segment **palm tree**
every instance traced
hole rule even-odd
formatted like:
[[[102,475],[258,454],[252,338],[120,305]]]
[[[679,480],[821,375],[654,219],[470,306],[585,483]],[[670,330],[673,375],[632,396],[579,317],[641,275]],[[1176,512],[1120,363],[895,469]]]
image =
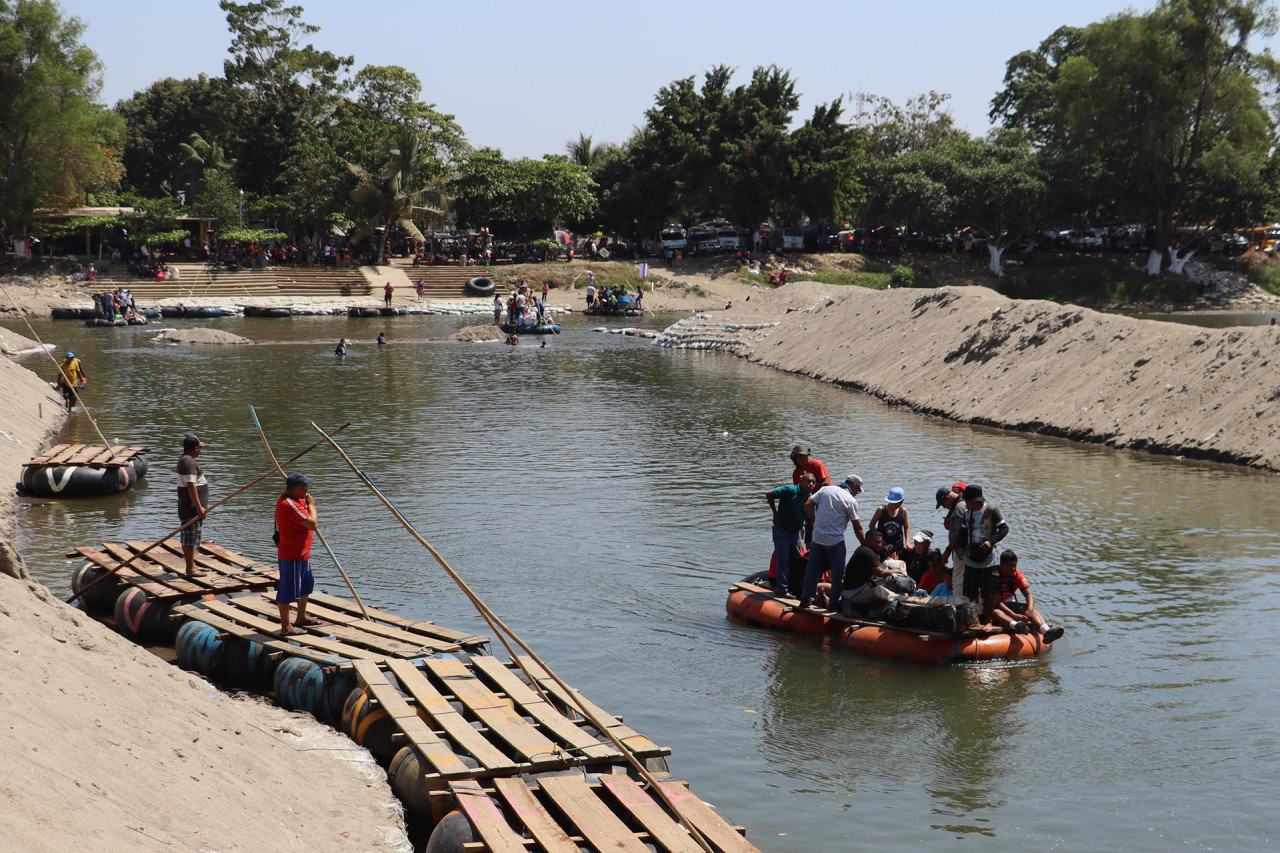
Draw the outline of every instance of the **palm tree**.
[[[359,165],[348,163],[348,168],[359,181],[350,194],[355,206],[358,225],[352,236],[358,239],[373,233],[380,225],[383,236],[378,248],[378,265],[383,264],[387,239],[393,221],[416,241],[426,241],[424,236],[413,221],[415,213],[444,214],[452,201],[442,190],[447,176],[432,173],[432,154],[422,144],[421,135],[413,128],[404,125],[396,131],[387,162],[374,174]]]
[[[226,158],[224,149],[216,142],[208,142],[198,133],[194,132],[190,135],[188,143],[179,143],[178,148],[182,156],[182,166],[191,166],[201,173],[208,169],[223,170],[231,168],[235,161]]]
[[[579,132],[578,140],[566,142],[566,149],[570,157],[571,161],[585,167],[590,171],[601,153],[603,146],[593,145],[593,136]]]

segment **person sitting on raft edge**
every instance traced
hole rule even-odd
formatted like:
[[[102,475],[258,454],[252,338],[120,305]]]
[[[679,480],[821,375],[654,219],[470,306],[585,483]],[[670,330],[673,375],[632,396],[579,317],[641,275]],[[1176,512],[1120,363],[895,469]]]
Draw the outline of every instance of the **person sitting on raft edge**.
[[[1038,632],[1046,644],[1051,644],[1065,634],[1062,626],[1050,626],[1038,611],[1029,583],[1018,567],[1018,556],[1013,550],[1005,550],[999,556],[999,585],[998,594],[992,610],[992,624],[1012,632],[1024,634],[1034,630]],[[1024,592],[1025,602],[1018,601],[1016,595],[1018,591]]]

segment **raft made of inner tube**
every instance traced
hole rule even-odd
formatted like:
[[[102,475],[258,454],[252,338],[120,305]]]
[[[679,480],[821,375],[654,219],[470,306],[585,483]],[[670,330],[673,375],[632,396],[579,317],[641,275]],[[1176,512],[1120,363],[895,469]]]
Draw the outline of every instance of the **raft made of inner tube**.
[[[110,318],[97,317],[85,320],[85,327],[106,327],[125,326],[130,325],[128,321],[122,317]]]
[[[377,317],[382,316],[382,307],[355,306],[349,307],[347,313],[349,317]]]
[[[93,497],[120,493],[130,488],[145,475],[147,468],[146,457],[137,457],[127,464],[113,467],[90,467],[83,465],[41,466],[23,466],[18,488],[23,494],[46,498],[70,498]]]
[[[740,582],[731,589],[726,606],[728,616],[735,621],[767,628],[801,634],[839,634],[841,644],[850,651],[873,658],[920,663],[951,663],[1023,659],[1038,656],[1051,648],[1038,633],[1024,635],[1005,633],[983,634],[968,632],[956,634],[900,628],[872,620],[849,618],[829,610],[798,608],[798,602],[782,599],[769,590],[749,582]]]
[[[477,276],[468,280],[465,284],[465,289],[469,292],[481,296],[490,296],[494,294],[496,287],[496,283],[493,279],[486,276]]]
[[[553,334],[560,334],[561,328],[559,324],[551,323],[547,323],[536,325],[502,323],[499,327],[504,333],[509,334],[515,333],[519,335],[528,334],[536,335]]]
[[[135,314],[127,319],[127,325],[147,325],[149,322],[148,317],[144,314]]]

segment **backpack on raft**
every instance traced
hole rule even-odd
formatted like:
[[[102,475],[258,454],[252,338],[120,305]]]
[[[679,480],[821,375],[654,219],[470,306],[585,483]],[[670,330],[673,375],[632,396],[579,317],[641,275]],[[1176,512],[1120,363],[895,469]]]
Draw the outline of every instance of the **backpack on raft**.
[[[977,606],[960,597],[952,597],[952,601],[942,600],[932,604],[929,599],[900,599],[890,603],[884,608],[883,617],[888,624],[900,628],[950,633],[960,633],[977,623],[979,615]]]

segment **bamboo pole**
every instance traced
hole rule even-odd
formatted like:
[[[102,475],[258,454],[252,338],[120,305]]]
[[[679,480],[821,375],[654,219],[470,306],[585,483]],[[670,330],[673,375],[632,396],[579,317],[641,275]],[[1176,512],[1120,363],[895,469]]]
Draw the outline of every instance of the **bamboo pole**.
[[[355,588],[332,549],[328,544],[323,534],[317,527],[315,533],[347,585],[361,611],[362,615],[366,621],[371,621],[367,610]],[[257,415],[254,406],[250,405],[251,414],[265,448],[273,464],[282,477],[287,480],[287,475],[274,454]]]
[[[136,560],[187,528],[198,519],[193,518],[184,523],[180,527],[161,538],[107,572],[64,601],[68,604],[73,603],[85,593],[120,570],[130,565]],[[263,474],[237,489],[209,507],[206,514],[276,473],[274,469]],[[323,438],[281,464],[286,465],[300,458],[324,443]],[[341,431],[351,424],[349,422],[336,429],[335,433]]]
[[[64,385],[70,388],[75,399],[80,404],[93,427],[111,454],[109,461],[114,461],[116,457],[115,448],[104,436],[97,422],[75,388],[70,386],[66,381],[67,377],[63,375],[60,364],[41,340],[23,311],[3,284],[0,284],[0,290],[2,290],[26,325],[32,336],[55,365]]]
[[[438,552],[393,505],[364,471],[358,468],[337,442],[312,422],[311,426],[331,444],[357,476],[372,491],[414,538],[428,550],[441,567],[462,591],[485,620],[499,636],[515,664],[521,668],[533,686],[537,686],[539,681],[529,673],[502,636],[505,632],[563,691],[566,697],[572,699],[576,691],[560,678],[551,667],[489,608]],[[579,704],[577,711],[609,739],[660,799],[679,817],[680,813],[674,801],[628,745],[611,732],[603,721],[587,708]],[[695,842],[707,853],[716,853],[708,840],[692,822],[681,818],[681,822]]]

